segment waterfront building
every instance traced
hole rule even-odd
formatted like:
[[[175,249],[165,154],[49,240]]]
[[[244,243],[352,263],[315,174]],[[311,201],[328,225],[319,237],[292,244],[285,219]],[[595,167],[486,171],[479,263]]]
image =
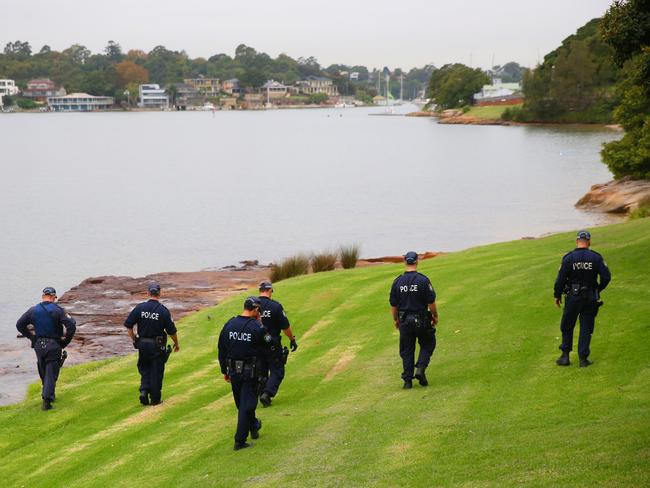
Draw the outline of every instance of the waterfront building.
[[[268,80],[261,88],[261,93],[266,96],[267,100],[268,101],[281,98],[285,98],[295,91],[295,88],[288,86],[276,81],[272,80]]]
[[[165,92],[165,90],[160,88],[159,84],[143,84],[139,86],[139,101],[138,106],[142,108],[147,108],[164,109],[169,108],[169,98]]]
[[[378,96],[373,97],[373,104],[376,105],[385,105],[386,103],[386,98],[380,95],[376,95]]]
[[[0,98],[4,96],[15,96],[20,92],[19,88],[15,85],[15,81],[10,79],[0,79]],[[0,100],[0,105],[2,105],[2,101]]]
[[[221,90],[221,84],[219,79],[213,78],[206,78],[201,76],[198,78],[188,79],[184,79],[184,83],[193,87],[197,92],[201,92],[209,97],[216,97]]]
[[[175,84],[176,90],[176,95],[175,104],[177,108],[184,109],[189,106],[202,106],[206,95],[196,89],[194,85],[187,83],[179,83]]]
[[[476,105],[484,106],[489,105],[511,105],[518,104],[523,102],[523,95],[521,85],[518,83],[502,83],[500,79],[495,78],[492,85],[484,85],[481,91],[473,95],[474,100]]]
[[[323,93],[331,97],[339,95],[337,87],[333,83],[331,79],[326,77],[309,76],[302,80],[297,82],[297,86],[300,92],[309,95],[319,93]]]
[[[234,78],[224,81],[222,85],[222,91],[223,91],[230,94],[237,94],[241,93],[240,84],[238,79]]]
[[[26,90],[23,91],[22,95],[35,101],[42,102],[47,102],[48,97],[60,97],[66,95],[66,91],[63,87],[57,88],[55,83],[49,79],[45,78],[43,79],[35,79],[28,81]]]
[[[74,93],[63,96],[51,97],[47,98],[48,107],[53,111],[92,111],[110,109],[114,104],[114,98],[106,96],[95,96],[84,93]]]

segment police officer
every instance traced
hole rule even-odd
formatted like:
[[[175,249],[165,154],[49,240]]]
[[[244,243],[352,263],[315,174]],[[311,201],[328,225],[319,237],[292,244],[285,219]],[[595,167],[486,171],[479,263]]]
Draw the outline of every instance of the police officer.
[[[270,336],[266,334],[260,321],[260,301],[257,297],[251,296],[246,299],[241,315],[231,318],[224,326],[220,334],[218,344],[218,358],[221,370],[225,380],[230,382],[235,403],[238,410],[238,420],[235,436],[234,451],[253,446],[246,442],[249,432],[254,440],[258,438],[262,423],[255,415],[257,404],[257,369],[266,367],[266,363],[269,359],[269,348]]]
[[[289,338],[291,351],[294,352],[298,347],[295,336],[281,304],[272,299],[273,289],[273,284],[269,281],[262,281],[259,286],[260,311],[262,323],[271,336],[269,372],[268,376],[260,401],[265,408],[271,405],[272,399],[277,393],[280,385],[285,375],[285,364],[288,351],[282,347],[281,340],[281,331]]]
[[[132,341],[134,346],[139,352],[137,367],[141,377],[139,401],[144,405],[157,405],[162,403],[161,394],[165,364],[171,352],[170,348],[166,348],[168,333],[172,339],[174,344],[173,350],[177,353],[180,349],[177,334],[177,330],[170,312],[160,301],[161,286],[157,283],[151,283],[148,287],[148,300],[137,305],[129,314],[124,324]]]
[[[41,303],[32,307],[20,317],[16,324],[16,328],[22,335],[30,340],[36,354],[38,371],[42,382],[42,410],[50,410],[55,399],[55,388],[60,369],[67,354],[63,350],[71,341],[75,333],[77,323],[61,307],[54,303],[57,297],[54,287],[47,287],[43,289]],[[29,329],[29,325],[33,325],[33,332]],[[62,330],[65,326],[65,336]]]
[[[589,249],[591,242],[591,235],[587,230],[578,231],[575,249],[564,256],[554,286],[555,305],[560,309],[562,300],[562,292],[566,295],[563,313],[560,327],[562,334],[562,343],[559,347],[562,353],[555,363],[560,366],[570,366],[569,354],[572,349],[573,341],[573,333],[577,318],[580,317],[580,331],[578,345],[579,367],[588,367],[593,363],[588,359],[590,352],[590,343],[594,328],[596,315],[601,304],[600,292],[606,288],[612,278],[606,263],[600,254]]]
[[[400,354],[403,364],[402,378],[404,382],[403,389],[412,389],[412,379],[417,378],[421,386],[428,386],[428,381],[424,374],[436,345],[435,327],[438,322],[438,314],[435,301],[436,295],[430,280],[424,275],[417,272],[418,256],[416,252],[410,251],[404,255],[406,271],[395,279],[392,285],[390,293],[390,302],[394,324],[400,333]],[[416,338],[419,343],[420,350],[417,362],[414,364]]]

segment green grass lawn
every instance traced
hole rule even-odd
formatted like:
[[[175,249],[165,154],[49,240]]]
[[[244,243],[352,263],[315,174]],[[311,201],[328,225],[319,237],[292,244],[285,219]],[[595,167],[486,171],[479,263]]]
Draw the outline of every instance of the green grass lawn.
[[[517,105],[502,106],[472,106],[466,115],[485,119],[500,119],[503,112],[508,108],[521,107],[522,103]]]
[[[429,275],[439,295],[438,345],[428,371],[430,387],[401,390],[398,333],[393,329],[387,300],[390,284],[403,266],[393,265],[315,274],[278,283],[275,297],[284,303],[298,336],[299,350],[290,356],[285,381],[272,407],[257,410],[264,425],[254,449],[232,452],[236,413],[228,386],[219,374],[215,352],[218,333],[225,320],[240,311],[241,296],[179,322],[182,351],[169,359],[163,394],[164,405],[144,408],[138,402],[138,379],[135,355],[63,369],[54,411],[41,413],[39,388],[32,384],[26,402],[0,409],[0,484],[9,487],[65,486],[70,487],[202,486],[319,487],[547,486],[551,487],[650,486],[650,218],[617,225],[593,229],[594,248],[604,254],[614,276],[605,294],[592,343],[593,367],[579,369],[575,352],[571,368],[556,367],[560,312],[553,306],[552,285],[562,254],[572,247],[574,233],[475,248],[423,262],[420,270]]]

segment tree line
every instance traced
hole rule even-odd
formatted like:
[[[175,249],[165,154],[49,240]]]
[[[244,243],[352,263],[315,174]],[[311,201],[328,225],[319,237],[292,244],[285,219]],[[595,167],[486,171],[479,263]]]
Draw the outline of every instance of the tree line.
[[[285,54],[281,54],[274,58],[249,46],[240,43],[233,56],[221,53],[205,58],[192,58],[184,51],[174,51],[160,45],[147,52],[135,49],[124,52],[120,44],[110,40],[101,53],[93,53],[83,45],[75,44],[61,51],[56,51],[45,45],[37,52],[33,52],[29,42],[19,41],[7,43],[0,57],[0,78],[14,79],[23,90],[30,79],[49,78],[69,92],[84,92],[94,95],[107,95],[115,97],[118,103],[126,99],[124,92],[136,93],[139,84],[150,82],[165,86],[182,82],[186,78],[197,78],[201,76],[223,80],[237,78],[243,88],[258,88],[270,79],[292,85],[310,75],[330,77],[338,88],[340,94],[354,96],[369,101],[380,92],[385,95],[387,76],[390,81],[390,95],[395,98],[399,97],[401,87],[405,98],[414,98],[421,93],[435,67],[430,65],[405,71],[399,68],[391,70],[387,67],[371,70],[361,65],[354,66],[335,64],[323,68],[314,57],[295,59]],[[359,73],[355,79],[349,78],[352,72]]]

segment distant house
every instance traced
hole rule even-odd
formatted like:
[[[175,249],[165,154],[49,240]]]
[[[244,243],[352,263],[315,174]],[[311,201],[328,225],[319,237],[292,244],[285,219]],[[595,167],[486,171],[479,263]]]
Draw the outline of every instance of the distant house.
[[[205,95],[200,91],[196,89],[194,85],[186,83],[175,83],[176,91],[176,96],[175,103],[176,107],[184,109],[188,106],[199,106],[203,104]]]
[[[2,97],[7,96],[13,96],[18,94],[20,90],[15,84],[15,81],[10,79],[0,79],[0,106],[4,105],[3,104]]]
[[[241,93],[241,91],[240,84],[238,79],[234,78],[235,79],[230,79],[223,82],[222,85],[222,91],[223,91],[230,94],[237,94]]]
[[[223,110],[229,110],[237,108],[237,98],[235,97],[222,97],[219,101],[220,105]]]
[[[382,105],[386,103],[386,98],[380,95],[376,95],[378,96],[373,97],[373,104],[378,105]]]
[[[46,100],[51,111],[79,111],[83,112],[110,109],[114,104],[114,98],[106,96],[95,96],[84,93],[74,93],[63,96],[50,97]]]
[[[285,98],[293,92],[294,92],[296,88],[288,86],[276,81],[272,80],[268,80],[261,88],[260,92],[269,100],[281,98]]]
[[[221,90],[221,85],[220,80],[215,78],[210,78],[201,77],[197,78],[189,79],[184,79],[184,83],[192,86],[195,90],[204,94],[210,97],[216,97]]]
[[[139,97],[140,101],[137,105],[142,108],[146,108],[165,109],[169,107],[169,99],[163,88],[162,90],[158,84],[143,84],[139,86]]]
[[[492,85],[484,85],[481,91],[473,95],[474,100],[476,105],[482,106],[489,105],[511,105],[518,104],[523,102],[523,95],[520,83],[501,83],[499,79],[494,79]]]
[[[349,74],[349,78],[352,80],[359,80],[359,72],[352,72]]]
[[[46,79],[35,79],[28,81],[26,90],[23,91],[23,96],[39,102],[46,102],[49,97],[60,97],[66,95],[66,90],[62,87],[58,89],[56,85],[52,80],[44,78]]]
[[[339,95],[337,87],[333,83],[331,79],[325,77],[309,76],[302,80],[297,82],[297,86],[300,92],[309,95],[319,93],[323,93],[329,96],[337,96]]]

